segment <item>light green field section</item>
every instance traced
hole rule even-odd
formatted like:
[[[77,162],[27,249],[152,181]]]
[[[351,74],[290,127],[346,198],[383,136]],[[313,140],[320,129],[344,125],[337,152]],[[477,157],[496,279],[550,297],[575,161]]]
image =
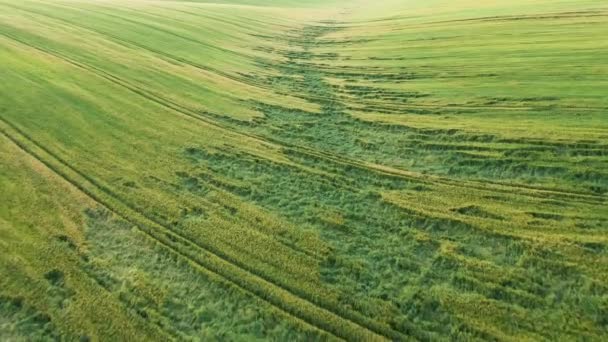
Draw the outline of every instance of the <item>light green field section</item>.
[[[608,335],[608,40],[608,6],[602,1],[320,1],[0,1],[0,340],[364,340],[552,340],[605,340]]]

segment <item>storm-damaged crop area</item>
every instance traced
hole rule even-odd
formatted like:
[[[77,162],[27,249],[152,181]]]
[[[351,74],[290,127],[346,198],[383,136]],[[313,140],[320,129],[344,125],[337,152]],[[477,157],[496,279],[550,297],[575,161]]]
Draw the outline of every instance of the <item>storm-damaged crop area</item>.
[[[0,341],[334,341],[607,340],[608,336],[608,69],[608,5],[601,1],[516,0],[507,3],[462,1],[222,0],[214,1],[0,0]]]

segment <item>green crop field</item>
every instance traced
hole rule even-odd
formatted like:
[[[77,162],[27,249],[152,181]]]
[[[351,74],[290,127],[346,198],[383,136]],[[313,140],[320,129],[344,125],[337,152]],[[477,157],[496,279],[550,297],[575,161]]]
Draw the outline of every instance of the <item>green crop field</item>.
[[[608,2],[604,0],[198,0],[0,0],[0,341],[256,341],[494,340],[499,341],[608,341]]]

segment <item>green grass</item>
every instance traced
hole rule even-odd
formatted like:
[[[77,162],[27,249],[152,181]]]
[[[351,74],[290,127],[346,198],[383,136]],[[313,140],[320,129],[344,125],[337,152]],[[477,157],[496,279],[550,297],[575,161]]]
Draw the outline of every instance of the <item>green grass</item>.
[[[502,340],[605,340],[608,335],[608,64],[608,6],[601,1],[381,1],[122,1],[0,1],[0,340]]]

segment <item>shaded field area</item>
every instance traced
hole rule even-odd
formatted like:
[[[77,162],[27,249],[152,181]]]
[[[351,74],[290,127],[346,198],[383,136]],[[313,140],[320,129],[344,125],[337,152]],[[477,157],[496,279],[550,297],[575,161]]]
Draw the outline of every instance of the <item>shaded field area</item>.
[[[608,336],[608,75],[608,6],[602,1],[435,1],[251,1],[128,1],[0,0],[0,340],[315,340],[501,340],[605,340]]]

